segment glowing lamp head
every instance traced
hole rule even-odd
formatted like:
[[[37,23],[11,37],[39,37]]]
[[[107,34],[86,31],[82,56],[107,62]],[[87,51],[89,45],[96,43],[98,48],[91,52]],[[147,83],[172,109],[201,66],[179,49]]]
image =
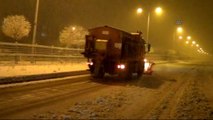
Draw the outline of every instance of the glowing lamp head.
[[[76,29],[76,27],[72,27],[72,30],[75,31]]]
[[[177,30],[178,33],[182,33],[183,32],[183,28],[182,27],[178,27]]]
[[[157,7],[155,10],[156,14],[158,14],[158,15],[162,14],[162,8],[161,7]]]
[[[191,40],[191,36],[187,36],[187,40]]]
[[[199,44],[195,45],[198,47],[199,47]]]
[[[137,14],[141,14],[143,11],[143,9],[142,8],[138,8],[137,10]]]
[[[191,43],[194,45],[197,43],[194,41]]]
[[[184,38],[181,36],[178,37],[180,41],[181,40]]]

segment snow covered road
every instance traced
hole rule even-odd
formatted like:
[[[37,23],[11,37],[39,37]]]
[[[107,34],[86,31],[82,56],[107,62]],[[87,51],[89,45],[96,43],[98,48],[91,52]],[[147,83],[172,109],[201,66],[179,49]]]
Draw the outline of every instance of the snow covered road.
[[[0,118],[17,118],[40,119],[84,119],[105,118],[140,119],[152,118],[157,119],[188,119],[209,118],[213,119],[213,76],[213,65],[201,62],[200,62],[198,63],[173,63],[157,64],[154,68],[155,72],[152,76],[144,75],[141,79],[137,80],[123,81],[116,77],[107,76],[102,80],[98,80],[91,77],[81,77],[73,79],[67,78],[60,81],[34,84],[9,88],[0,89]]]

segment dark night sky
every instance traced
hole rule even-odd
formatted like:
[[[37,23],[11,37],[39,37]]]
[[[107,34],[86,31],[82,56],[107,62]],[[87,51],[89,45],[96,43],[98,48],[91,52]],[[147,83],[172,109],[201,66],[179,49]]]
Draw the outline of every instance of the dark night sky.
[[[158,47],[171,49],[171,47],[175,25],[175,21],[180,19],[183,20],[183,26],[185,30],[184,35],[191,35],[193,39],[197,41],[207,52],[213,53],[213,48],[210,46],[213,44],[211,35],[213,30],[213,0],[40,0],[39,12],[38,25],[37,43],[44,44],[59,45],[58,39],[59,33],[65,26],[70,25],[80,25],[85,27],[90,28],[98,26],[108,25],[114,27],[130,32],[134,32],[141,29],[146,40],[147,10],[152,11],[155,7],[160,6],[163,8],[164,12],[162,16],[157,16],[153,13],[151,14],[150,33],[150,41],[153,46]],[[20,14],[25,15],[33,24],[35,5],[35,0],[0,0],[0,21],[8,15]],[[143,7],[144,13],[139,16],[136,13],[136,9],[139,7]],[[0,40],[3,41],[9,39],[3,35],[0,31]],[[23,42],[30,42],[32,38],[31,36],[24,39]],[[47,36],[41,36],[42,33]]]

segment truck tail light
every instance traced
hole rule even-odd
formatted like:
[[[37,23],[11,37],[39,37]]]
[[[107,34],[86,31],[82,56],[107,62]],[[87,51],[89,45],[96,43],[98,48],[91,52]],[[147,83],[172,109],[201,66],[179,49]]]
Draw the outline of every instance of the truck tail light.
[[[93,64],[93,62],[87,62],[87,66],[88,65],[92,66]]]
[[[125,69],[125,65],[123,64],[118,64],[117,67],[119,69]]]

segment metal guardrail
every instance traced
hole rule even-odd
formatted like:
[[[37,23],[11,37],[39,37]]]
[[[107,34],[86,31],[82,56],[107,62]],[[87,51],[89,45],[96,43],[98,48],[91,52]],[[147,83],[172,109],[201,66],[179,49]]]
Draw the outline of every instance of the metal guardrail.
[[[192,60],[198,60],[199,58],[198,57],[194,57],[186,55],[180,54],[174,54],[160,53],[148,53],[147,55],[146,53],[146,57],[148,60],[155,61],[174,61],[181,60],[185,61]]]
[[[83,53],[83,49],[70,48],[60,47],[48,46],[40,45],[34,44],[36,45],[28,44],[14,43],[0,42],[0,61],[13,61],[17,62],[21,60],[28,61],[51,61],[58,60],[63,61],[61,60],[78,59],[83,59],[83,56],[81,54],[82,51]]]
[[[83,49],[70,48],[60,47],[49,46],[39,45],[35,44],[35,45],[30,44],[12,43],[4,42],[0,42],[0,62],[3,61],[13,61],[16,63],[18,63],[20,61],[29,61],[32,63],[39,61],[52,61],[50,62],[56,61],[63,62],[76,60],[78,61],[85,60],[85,59],[81,53],[82,51],[83,53]],[[172,60],[189,59],[189,57],[176,55],[177,54],[172,55],[170,54],[150,53],[146,55],[147,58],[151,60]]]

